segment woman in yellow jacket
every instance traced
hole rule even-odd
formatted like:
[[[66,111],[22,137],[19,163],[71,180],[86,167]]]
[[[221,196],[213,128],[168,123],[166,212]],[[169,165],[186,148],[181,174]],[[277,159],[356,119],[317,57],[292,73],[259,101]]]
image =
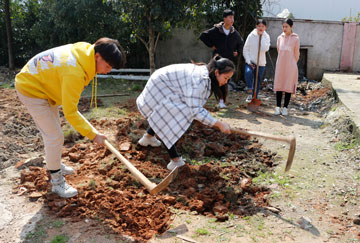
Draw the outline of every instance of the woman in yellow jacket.
[[[82,135],[99,144],[103,144],[106,137],[102,134],[98,133],[91,127],[83,116],[78,111],[77,107],[82,91],[94,78],[97,73],[102,74],[110,72],[112,68],[122,68],[126,61],[126,57],[118,41],[110,38],[101,38],[93,44],[82,42],[62,46],[51,49],[38,54],[31,59],[16,76],[15,81],[16,90],[19,98],[29,111],[42,135],[44,142],[46,165],[51,175],[52,191],[65,198],[72,197],[77,194],[77,190],[66,183],[63,175],[70,174],[74,172],[72,168],[65,165],[61,162],[62,147],[64,142],[64,138],[59,117],[58,106],[62,105],[64,116],[73,127]]]

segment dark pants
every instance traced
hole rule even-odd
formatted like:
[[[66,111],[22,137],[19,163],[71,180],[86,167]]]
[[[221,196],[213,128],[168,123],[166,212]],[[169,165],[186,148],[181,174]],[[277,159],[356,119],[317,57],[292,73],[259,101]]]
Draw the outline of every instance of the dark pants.
[[[281,104],[283,93],[282,91],[276,91],[276,95],[277,107],[281,107]],[[285,92],[284,105],[285,108],[287,108],[291,97],[291,93],[289,93]]]
[[[169,149],[165,146],[169,155],[171,159],[175,158],[180,157],[177,152],[175,145],[174,145]],[[152,136],[156,135],[155,134],[154,130],[150,127],[149,127],[147,131],[148,134]]]

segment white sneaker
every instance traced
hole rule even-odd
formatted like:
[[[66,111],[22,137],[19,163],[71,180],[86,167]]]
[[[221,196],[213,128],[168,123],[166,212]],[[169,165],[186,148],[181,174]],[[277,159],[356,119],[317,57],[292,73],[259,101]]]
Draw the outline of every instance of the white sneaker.
[[[145,147],[149,145],[151,145],[153,147],[157,147],[161,146],[161,142],[154,136],[151,136],[149,139],[146,135],[148,134],[144,134],[143,136],[138,142],[140,145]]]
[[[286,107],[283,107],[282,112],[281,112],[283,116],[287,116],[288,115],[288,111]]]
[[[250,103],[252,99],[252,95],[248,95],[247,99],[246,97],[246,102],[249,103]]]
[[[227,107],[226,106],[224,102],[224,100],[220,99],[219,104],[218,104],[220,109],[223,108]]]
[[[281,113],[281,108],[280,107],[276,107],[274,111],[275,116],[276,115],[280,115]]]
[[[68,184],[66,182],[64,177],[61,172],[60,170],[59,172],[53,173],[51,175],[52,192],[57,193],[60,197],[67,198],[73,197],[77,195],[77,190]]]
[[[180,157],[178,162],[176,162],[172,160],[169,161],[171,162],[167,165],[167,169],[171,171],[177,167],[180,167],[185,165],[185,163],[183,159],[181,158],[183,157]]]
[[[69,175],[74,173],[74,169],[70,167],[65,165],[66,164],[61,163],[61,171],[63,175]]]

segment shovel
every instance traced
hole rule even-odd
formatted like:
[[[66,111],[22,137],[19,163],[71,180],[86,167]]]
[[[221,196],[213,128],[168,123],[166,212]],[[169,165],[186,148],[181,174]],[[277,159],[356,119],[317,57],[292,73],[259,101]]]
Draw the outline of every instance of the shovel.
[[[256,111],[258,110],[261,103],[262,102],[258,99],[257,98],[257,93],[258,81],[259,63],[260,53],[261,41],[262,35],[260,35],[259,38],[258,50],[257,59],[256,71],[255,84],[253,95],[252,99],[250,103],[248,103],[248,107],[247,107],[249,111]]]
[[[262,137],[262,138],[275,140],[289,143],[290,145],[290,147],[287,161],[286,163],[285,172],[287,172],[290,170],[294,157],[296,146],[296,138],[293,136],[287,137],[281,136],[277,136],[263,133],[251,131],[247,131],[242,129],[231,129],[232,134],[233,133],[250,136],[258,137]]]
[[[105,140],[104,142],[106,146],[127,168],[136,179],[140,181],[141,184],[145,186],[148,191],[152,194],[156,194],[166,188],[173,180],[177,176],[178,170],[179,167],[175,167],[170,173],[170,174],[163,179],[158,185],[152,182],[146,177],[132,164],[113,147],[108,140]],[[81,115],[83,114],[78,113],[92,128],[96,133],[97,131],[86,118]]]

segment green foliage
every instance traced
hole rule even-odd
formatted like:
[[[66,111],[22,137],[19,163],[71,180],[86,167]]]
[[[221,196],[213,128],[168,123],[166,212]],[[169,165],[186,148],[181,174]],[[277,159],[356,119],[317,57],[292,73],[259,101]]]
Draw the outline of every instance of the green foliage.
[[[253,183],[259,185],[263,185],[268,186],[275,183],[281,186],[286,188],[290,186],[291,183],[290,178],[288,175],[280,175],[275,172],[265,172],[267,173],[260,172],[258,176],[257,177],[253,179]]]
[[[358,139],[356,138],[353,139],[349,142],[337,142],[335,145],[335,149],[339,151],[347,150],[352,149],[358,147],[360,143]]]
[[[69,241],[69,237],[65,235],[58,235],[53,239],[52,238],[51,243],[65,243]]]
[[[97,186],[96,183],[96,181],[94,180],[90,180],[89,185],[93,190],[95,190]]]
[[[53,227],[58,228],[60,228],[65,225],[65,222],[63,221],[56,221],[52,223]]]
[[[135,83],[135,85],[134,83],[131,89],[131,91],[142,91],[143,87],[140,85]]]
[[[199,235],[210,235],[210,233],[207,229],[203,228],[197,228],[195,232]]]
[[[344,17],[342,20],[344,22],[360,22],[360,11],[359,13],[358,11],[357,16]]]
[[[71,1],[65,0],[48,0],[44,1],[36,0],[14,0],[9,2],[13,33],[13,52],[16,66],[21,67],[33,56],[40,52],[60,45],[82,41],[93,43],[99,38],[105,36],[118,39],[126,51],[128,57],[128,66],[141,68],[147,66],[148,61],[144,51],[152,45],[152,52],[155,53],[157,36],[161,39],[168,38],[175,27],[183,27],[203,30],[222,20],[222,13],[225,8],[232,8],[235,12],[235,26],[244,38],[255,27],[255,18],[261,14],[261,0],[236,1],[232,0],[213,0],[209,1],[201,0],[170,0],[166,1],[160,0],[75,0]],[[0,56],[7,57],[7,39],[3,6],[0,6]],[[8,58],[0,58],[0,66],[7,65]]]

